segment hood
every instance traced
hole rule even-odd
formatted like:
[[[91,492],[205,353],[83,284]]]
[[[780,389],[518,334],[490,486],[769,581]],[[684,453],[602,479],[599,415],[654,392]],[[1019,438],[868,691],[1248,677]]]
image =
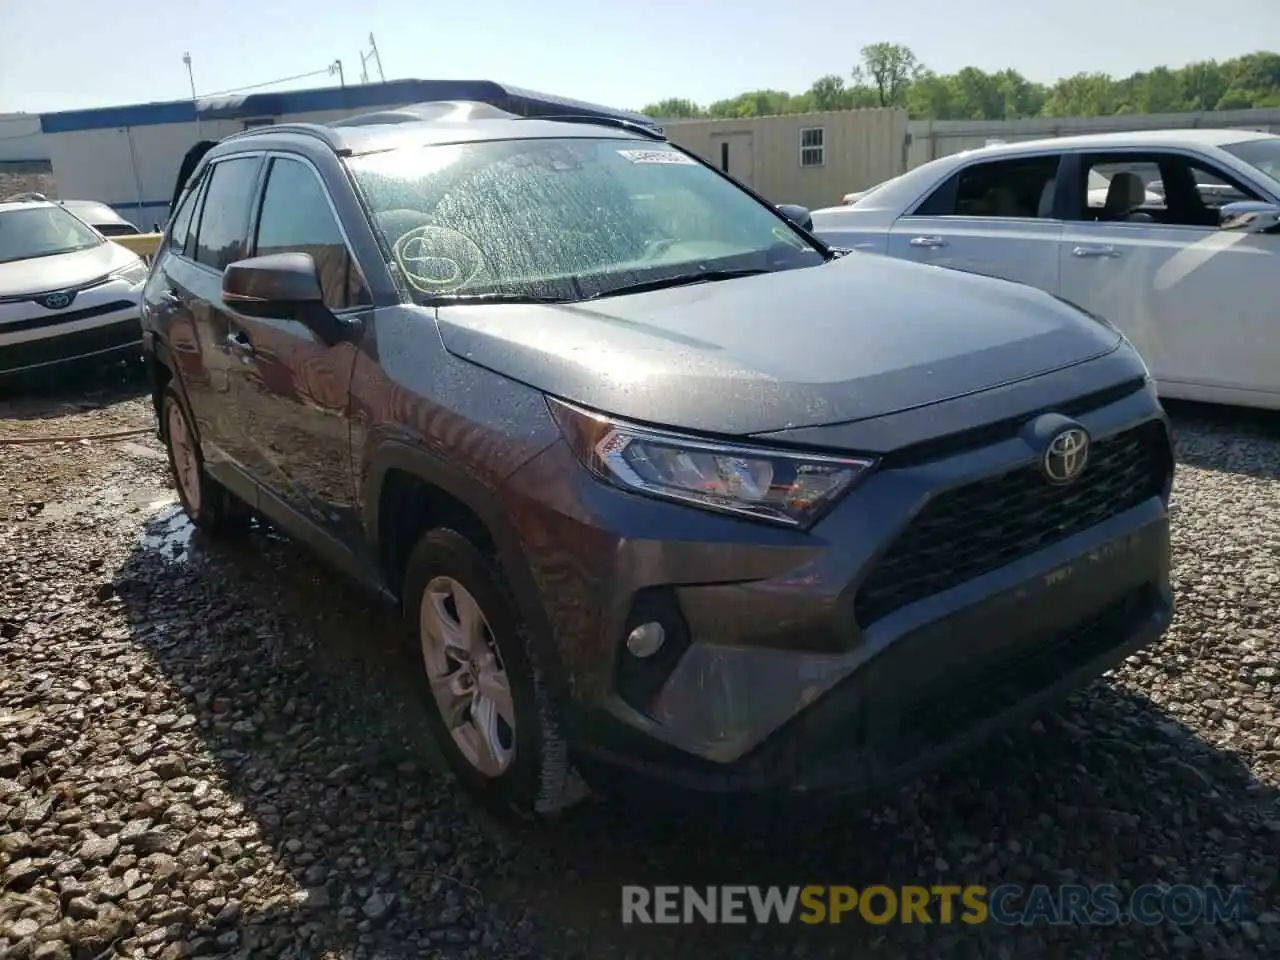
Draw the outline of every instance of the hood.
[[[437,315],[444,344],[454,354],[553,395],[624,418],[690,430],[738,435],[866,419],[955,398],[1053,371],[1113,351],[1122,340],[1117,332],[1064,302],[1028,286],[887,258],[853,254],[820,266],[565,305],[459,305],[439,308]]]
[[[0,298],[61,290],[82,285],[101,278],[140,259],[134,254],[113,242],[106,242],[98,246],[85,250],[0,264]]]

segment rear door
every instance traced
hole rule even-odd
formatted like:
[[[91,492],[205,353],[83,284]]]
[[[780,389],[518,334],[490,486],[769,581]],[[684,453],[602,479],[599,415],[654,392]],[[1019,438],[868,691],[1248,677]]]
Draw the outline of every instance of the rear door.
[[[893,257],[1026,283],[1051,293],[1059,292],[1058,242],[1065,226],[1056,209],[1057,176],[1061,158],[1057,152],[1029,156],[971,161],[960,169],[896,222],[890,232],[887,253]]]
[[[204,195],[193,245],[183,273],[186,306],[191,318],[190,340],[182,347],[186,355],[179,361],[188,377],[189,399],[197,422],[205,464],[211,475],[238,493],[245,489],[245,478],[254,478],[261,472],[262,463],[253,438],[256,426],[248,418],[235,389],[237,381],[234,374],[242,359],[232,352],[229,340],[233,333],[221,295],[222,270],[229,264],[246,256],[250,211],[263,164],[262,154],[244,154],[216,160],[205,173]]]
[[[155,263],[144,290],[147,323],[170,349],[178,388],[183,392],[201,435],[211,410],[212,384],[200,343],[196,322],[197,311],[195,289],[201,283],[201,272],[194,262],[196,240],[208,177],[203,175],[192,187],[174,213],[161,246],[156,252]]]

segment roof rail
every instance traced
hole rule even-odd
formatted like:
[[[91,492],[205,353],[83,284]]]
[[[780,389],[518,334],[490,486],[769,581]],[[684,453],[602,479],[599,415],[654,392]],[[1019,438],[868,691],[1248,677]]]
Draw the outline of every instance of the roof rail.
[[[338,135],[326,126],[310,123],[280,123],[253,127],[235,133],[223,138],[222,142],[277,133],[293,134],[310,136],[323,142],[337,153],[348,153],[349,149]]]
[[[473,120],[510,119],[517,115],[486,102],[450,100],[446,101],[426,101],[400,107],[394,107],[374,112],[355,115],[330,122],[328,126],[336,128],[434,121],[464,122]]]
[[[567,114],[565,115],[534,115],[518,118],[523,119],[565,123],[576,123],[589,125],[608,126],[630,131],[654,140],[664,141],[668,139],[662,129],[656,126],[650,126],[624,118],[605,115],[600,116],[577,114]]]

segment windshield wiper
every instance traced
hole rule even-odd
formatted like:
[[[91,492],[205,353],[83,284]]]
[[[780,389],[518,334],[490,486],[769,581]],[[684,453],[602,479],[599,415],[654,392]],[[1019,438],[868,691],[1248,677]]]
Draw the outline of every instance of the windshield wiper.
[[[489,292],[491,293],[429,295],[425,297],[427,304],[438,307],[471,304],[500,303],[527,304],[560,304],[571,302],[576,298],[534,295],[510,292]]]
[[[639,293],[707,282],[713,282],[769,273],[774,271],[762,268],[744,268],[742,269],[729,269],[707,270],[684,274],[680,274],[612,287],[583,298],[591,300],[624,294]]]

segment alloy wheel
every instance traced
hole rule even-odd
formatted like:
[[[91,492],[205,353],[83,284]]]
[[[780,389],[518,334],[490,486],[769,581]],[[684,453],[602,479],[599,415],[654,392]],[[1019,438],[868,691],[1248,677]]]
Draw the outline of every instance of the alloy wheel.
[[[201,505],[200,467],[193,439],[188,429],[186,419],[177,403],[171,401],[168,406],[167,421],[167,436],[172,453],[175,477],[185,502],[193,512],[198,512]]]
[[[420,633],[423,657],[432,693],[445,725],[459,751],[478,772],[490,778],[501,776],[514,761],[516,719],[509,679],[499,653],[489,623],[475,598],[460,582],[441,575],[431,580],[424,591],[420,612]]]

